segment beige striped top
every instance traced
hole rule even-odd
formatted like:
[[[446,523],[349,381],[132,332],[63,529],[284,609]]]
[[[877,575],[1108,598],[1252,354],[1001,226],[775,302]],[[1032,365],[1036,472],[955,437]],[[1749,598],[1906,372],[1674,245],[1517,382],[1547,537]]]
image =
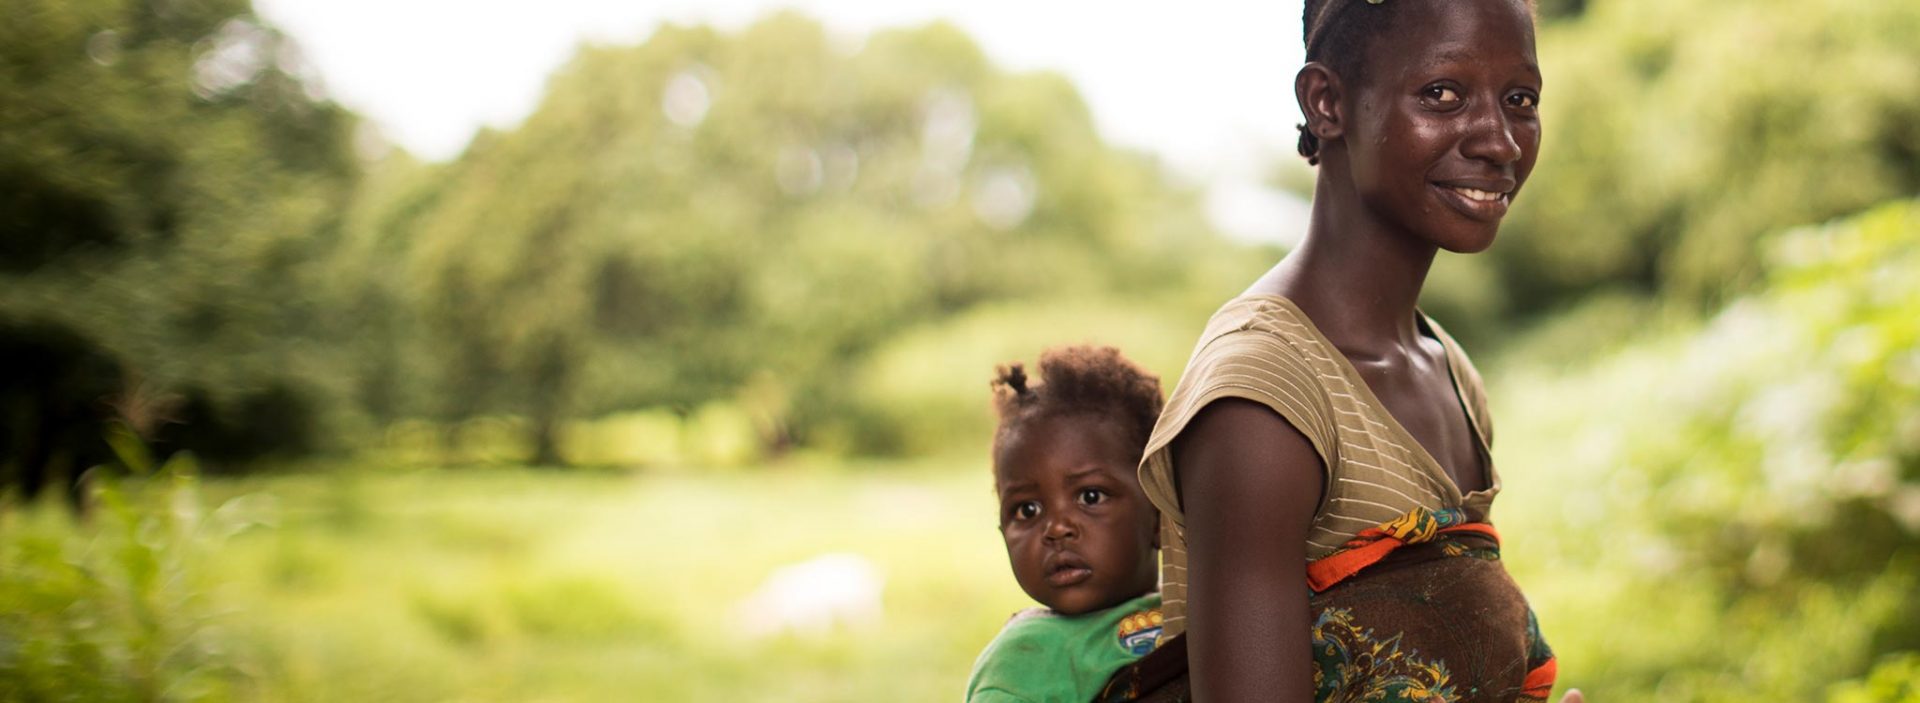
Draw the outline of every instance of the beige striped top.
[[[1454,385],[1480,444],[1489,475],[1488,489],[1463,495],[1438,462],[1389,414],[1353,366],[1290,300],[1279,296],[1246,295],[1228,302],[1212,317],[1151,435],[1139,472],[1145,493],[1161,512],[1163,639],[1183,631],[1186,602],[1186,547],[1170,444],[1205,405],[1224,396],[1253,400],[1273,409],[1304,435],[1319,454],[1327,471],[1324,495],[1308,534],[1307,556],[1310,561],[1329,554],[1360,531],[1399,517],[1417,506],[1432,509],[1463,507],[1471,520],[1485,521],[1500,483],[1486,450],[1493,438],[1482,384],[1470,361],[1438,324],[1422,315],[1423,322],[1444,347]]]

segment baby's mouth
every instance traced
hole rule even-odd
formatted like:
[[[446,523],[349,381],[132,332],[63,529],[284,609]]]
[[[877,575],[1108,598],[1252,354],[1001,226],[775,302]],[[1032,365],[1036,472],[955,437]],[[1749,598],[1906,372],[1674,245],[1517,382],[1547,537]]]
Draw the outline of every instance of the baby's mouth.
[[[1091,568],[1079,556],[1062,552],[1059,556],[1048,561],[1046,579],[1049,584],[1057,588],[1062,588],[1078,584],[1090,578],[1092,574]]]

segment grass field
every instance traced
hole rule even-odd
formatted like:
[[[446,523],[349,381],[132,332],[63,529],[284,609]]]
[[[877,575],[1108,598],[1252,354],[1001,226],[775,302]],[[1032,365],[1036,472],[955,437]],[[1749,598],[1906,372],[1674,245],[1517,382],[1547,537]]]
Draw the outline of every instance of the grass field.
[[[381,470],[378,466],[202,483],[198,492],[207,514],[221,516],[224,535],[202,544],[185,603],[194,639],[237,668],[223,677],[244,682],[232,697],[298,701],[391,700],[537,701],[542,700],[941,700],[957,698],[975,652],[1025,600],[1006,571],[984,470],[957,461],[835,469],[791,467],[723,474],[566,472],[519,468]],[[748,636],[734,610],[776,567],[835,552],[857,553],[877,564],[885,579],[883,619],[868,628],[839,628],[827,635]],[[58,518],[41,509],[11,520],[15,528],[60,533]]]
[[[198,500],[198,509],[171,507],[200,515],[193,548],[149,539],[162,559],[180,558],[177,589],[160,584],[151,600],[178,604],[161,633],[219,663],[211,678],[238,684],[206,687],[219,698],[301,701],[386,700],[936,701],[958,699],[973,657],[1011,612],[1030,604],[1009,575],[994,524],[992,498],[984,466],[967,456],[916,462],[829,466],[790,466],[728,471],[556,471],[522,467],[386,468],[370,462],[238,479],[204,479],[180,494]],[[884,575],[883,619],[868,627],[840,627],[826,635],[750,636],[735,610],[776,568],[830,553],[856,553],[874,562]],[[103,521],[76,531],[49,505],[8,516],[17,549],[20,531],[66,542],[70,561],[90,564],[109,581],[119,566],[90,557],[117,544]],[[178,685],[166,698],[200,698],[192,685]]]
[[[74,526],[56,505],[0,510],[0,700],[533,701],[957,701],[973,658],[1010,613],[1029,604],[1008,573],[997,533],[986,469],[971,453],[938,459],[888,463],[805,463],[725,470],[557,470],[510,466],[397,468],[377,461],[303,468],[238,479],[150,480],[123,511],[103,505],[89,524]],[[1915,580],[1892,572],[1856,590],[1811,590],[1793,612],[1722,612],[1708,589],[1670,587],[1693,576],[1648,577],[1657,548],[1618,535],[1595,515],[1609,486],[1604,475],[1555,461],[1565,447],[1536,440],[1499,453],[1506,488],[1496,512],[1507,546],[1507,566],[1527,592],[1563,662],[1561,681],[1604,695],[1589,700],[1736,700],[1753,691],[1820,691],[1863,659],[1873,623],[1900,607]],[[877,564],[885,579],[881,621],[819,635],[749,636],[735,609],[776,569],[829,553],[856,553]],[[1920,659],[1899,659],[1880,675],[1907,687]],[[1807,645],[1835,655],[1823,665],[1804,659]]]

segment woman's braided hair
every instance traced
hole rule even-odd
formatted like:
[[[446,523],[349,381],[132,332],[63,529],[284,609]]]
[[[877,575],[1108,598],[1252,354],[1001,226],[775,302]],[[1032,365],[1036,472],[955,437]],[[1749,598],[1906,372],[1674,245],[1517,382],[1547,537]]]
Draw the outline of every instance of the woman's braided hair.
[[[1044,383],[1031,383],[1021,362],[999,366],[991,385],[999,424],[994,441],[996,451],[1017,428],[1042,418],[1084,413],[1105,416],[1129,434],[1129,441],[1144,449],[1164,402],[1158,377],[1122,356],[1116,348],[1100,346],[1069,346],[1050,348],[1042,353],[1038,364]]]

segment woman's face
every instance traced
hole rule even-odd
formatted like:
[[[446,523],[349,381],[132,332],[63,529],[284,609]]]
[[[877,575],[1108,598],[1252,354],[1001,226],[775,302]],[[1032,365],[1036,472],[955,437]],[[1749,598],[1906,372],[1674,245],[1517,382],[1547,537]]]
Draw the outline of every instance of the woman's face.
[[[1367,50],[1365,76],[1348,91],[1350,123],[1343,138],[1356,187],[1369,208],[1395,225],[1452,252],[1478,252],[1492,244],[1498,225],[1536,161],[1541,135],[1537,106],[1542,85],[1530,12],[1519,0],[1388,0],[1409,3],[1386,34],[1374,38]]]

